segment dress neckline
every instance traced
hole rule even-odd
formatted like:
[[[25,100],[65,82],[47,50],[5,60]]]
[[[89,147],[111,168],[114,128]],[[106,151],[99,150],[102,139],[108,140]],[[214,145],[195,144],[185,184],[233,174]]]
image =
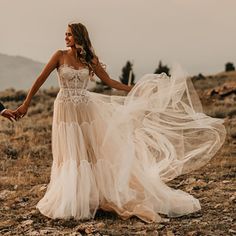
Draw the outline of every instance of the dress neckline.
[[[74,66],[66,64],[66,63],[62,64],[58,67],[58,71],[59,70],[64,67],[70,68],[77,71],[84,70],[89,70],[88,67],[83,67],[75,68]]]

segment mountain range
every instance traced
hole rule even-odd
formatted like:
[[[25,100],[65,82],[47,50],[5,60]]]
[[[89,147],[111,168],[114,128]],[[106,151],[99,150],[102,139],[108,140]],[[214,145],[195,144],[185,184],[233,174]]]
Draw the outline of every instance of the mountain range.
[[[11,56],[0,53],[0,90],[4,90],[9,88],[13,88],[17,90],[23,89],[23,90],[27,89],[28,90],[34,82],[41,72],[45,64],[42,63],[25,57],[19,56]],[[59,87],[58,86],[56,71],[55,71],[51,73],[51,74],[48,78],[43,85],[43,88],[55,87]]]

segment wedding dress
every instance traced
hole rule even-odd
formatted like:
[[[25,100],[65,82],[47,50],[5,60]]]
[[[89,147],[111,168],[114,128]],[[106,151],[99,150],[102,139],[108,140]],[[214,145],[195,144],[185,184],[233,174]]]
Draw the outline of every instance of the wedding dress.
[[[37,207],[41,213],[51,218],[65,218],[88,219],[94,217],[98,209],[116,212],[122,219],[126,219],[134,215],[147,222],[162,221],[159,213],[174,217],[179,216],[197,211],[201,208],[198,200],[186,192],[168,187],[168,182],[178,176],[199,168],[208,162],[225,141],[225,130],[222,119],[212,118],[202,113],[199,100],[189,80],[176,70],[170,78],[165,74],[147,74],[139,80],[127,96],[111,96],[93,93],[86,89],[90,78],[89,71],[87,67],[76,69],[63,63],[58,69],[58,75],[60,90],[55,100],[52,131],[52,143],[53,161],[50,182],[43,198],[38,202]]]

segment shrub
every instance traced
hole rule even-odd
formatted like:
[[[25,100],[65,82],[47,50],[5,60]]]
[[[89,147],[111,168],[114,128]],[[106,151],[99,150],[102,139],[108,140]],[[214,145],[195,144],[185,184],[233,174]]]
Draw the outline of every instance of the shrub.
[[[231,71],[235,71],[235,67],[233,63],[229,62],[228,61],[225,65],[225,70],[226,72]]]

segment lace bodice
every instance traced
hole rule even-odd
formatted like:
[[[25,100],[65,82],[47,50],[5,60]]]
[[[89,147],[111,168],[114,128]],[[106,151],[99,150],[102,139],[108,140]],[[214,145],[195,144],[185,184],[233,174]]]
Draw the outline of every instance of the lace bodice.
[[[82,68],[76,69],[68,65],[64,64],[58,68],[58,78],[59,82],[60,90],[57,96],[57,99],[62,102],[87,102],[88,100],[88,95],[87,88],[90,77],[88,68]]]

